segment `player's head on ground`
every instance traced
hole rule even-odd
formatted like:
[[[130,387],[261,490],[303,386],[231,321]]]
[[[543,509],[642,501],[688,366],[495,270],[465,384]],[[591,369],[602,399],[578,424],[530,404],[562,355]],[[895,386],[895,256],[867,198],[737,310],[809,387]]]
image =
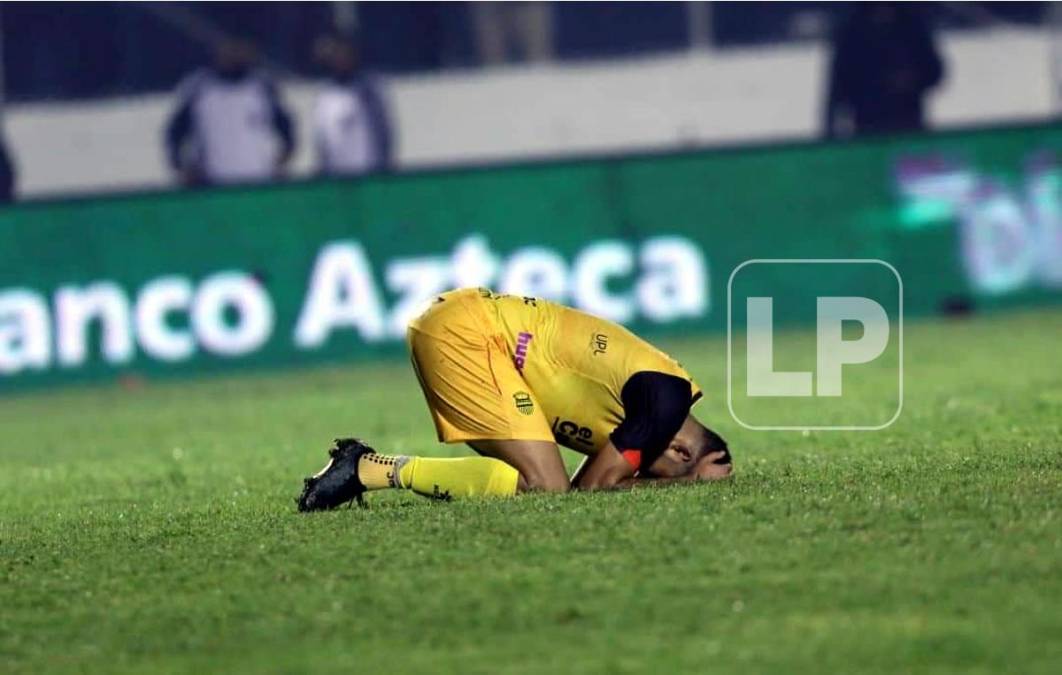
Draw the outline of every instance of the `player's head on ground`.
[[[660,477],[680,477],[696,473],[699,477],[707,479],[724,478],[732,472],[732,461],[726,441],[691,415],[689,415],[666,449],[649,467],[649,474]]]

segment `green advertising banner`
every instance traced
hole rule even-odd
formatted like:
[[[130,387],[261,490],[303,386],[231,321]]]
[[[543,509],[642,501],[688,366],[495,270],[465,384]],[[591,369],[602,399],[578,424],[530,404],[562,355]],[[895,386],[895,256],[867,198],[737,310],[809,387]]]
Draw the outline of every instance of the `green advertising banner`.
[[[833,144],[812,144],[429,172],[367,179],[138,195],[20,205],[0,211],[0,389],[131,373],[193,373],[239,366],[288,365],[399,352],[406,323],[431,296],[448,287],[476,286],[555,299],[655,334],[726,330],[726,284],[731,271],[750,258],[864,258],[886,260],[903,276],[906,314],[917,315],[958,308],[985,308],[1058,298],[1062,287],[1062,171],[1052,153],[1062,149],[1062,132],[1045,125]],[[799,320],[777,307],[776,322]]]

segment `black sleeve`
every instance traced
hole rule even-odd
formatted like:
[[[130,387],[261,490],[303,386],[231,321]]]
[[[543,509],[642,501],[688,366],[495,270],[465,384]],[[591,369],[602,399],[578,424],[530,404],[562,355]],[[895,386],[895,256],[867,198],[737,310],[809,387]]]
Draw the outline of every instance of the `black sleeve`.
[[[648,467],[667,447],[686,419],[693,401],[691,384],[687,379],[655,371],[640,371],[630,377],[621,391],[621,400],[624,406],[625,418],[609,437],[613,444],[619,450],[640,450],[642,454],[641,467]]]

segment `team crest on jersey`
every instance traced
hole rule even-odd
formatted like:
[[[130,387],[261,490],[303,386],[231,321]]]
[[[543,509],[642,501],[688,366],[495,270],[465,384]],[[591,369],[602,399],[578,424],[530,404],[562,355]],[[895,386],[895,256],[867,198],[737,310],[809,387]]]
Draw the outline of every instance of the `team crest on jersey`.
[[[520,391],[513,394],[515,405],[518,411],[523,414],[530,416],[534,411],[534,405],[529,393],[522,391]]]

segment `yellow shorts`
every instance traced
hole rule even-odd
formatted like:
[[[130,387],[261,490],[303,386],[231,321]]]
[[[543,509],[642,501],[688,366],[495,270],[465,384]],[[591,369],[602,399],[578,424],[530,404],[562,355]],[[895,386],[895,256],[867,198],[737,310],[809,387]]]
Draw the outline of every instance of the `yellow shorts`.
[[[553,442],[554,438],[542,408],[512,361],[503,336],[479,290],[466,289],[448,293],[409,325],[407,336],[413,365],[435,424],[439,440],[448,443],[482,440],[539,440]]]

